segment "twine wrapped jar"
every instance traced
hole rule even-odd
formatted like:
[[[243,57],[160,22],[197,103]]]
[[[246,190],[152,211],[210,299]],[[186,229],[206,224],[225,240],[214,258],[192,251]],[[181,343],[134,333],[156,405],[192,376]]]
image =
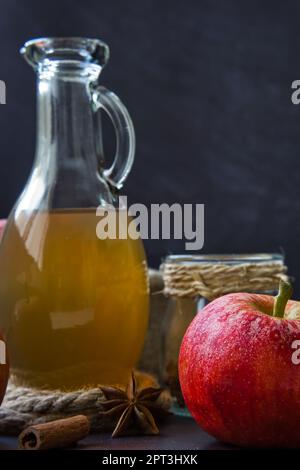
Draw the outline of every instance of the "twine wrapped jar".
[[[161,267],[164,283],[164,294],[169,297],[168,306],[163,327],[161,355],[161,375],[163,382],[169,386],[176,403],[174,410],[178,414],[186,414],[178,378],[178,355],[183,336],[188,326],[196,314],[200,310],[210,301],[225,294],[237,292],[248,292],[275,295],[280,279],[287,279],[287,268],[282,254],[242,254],[240,255],[206,255],[196,256],[174,255],[167,257]]]

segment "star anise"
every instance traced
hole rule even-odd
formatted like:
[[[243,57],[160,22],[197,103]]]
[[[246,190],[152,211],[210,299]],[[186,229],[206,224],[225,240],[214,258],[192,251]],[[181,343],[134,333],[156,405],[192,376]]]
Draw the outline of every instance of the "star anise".
[[[140,434],[154,435],[160,434],[154,418],[159,418],[169,414],[157,401],[164,389],[153,387],[149,387],[138,389],[134,373],[132,372],[130,381],[125,391],[116,387],[101,386],[100,388],[105,398],[101,404],[104,410],[100,413],[100,417],[108,418],[114,422],[115,426],[111,437],[118,437],[122,435],[131,434],[138,431]]]

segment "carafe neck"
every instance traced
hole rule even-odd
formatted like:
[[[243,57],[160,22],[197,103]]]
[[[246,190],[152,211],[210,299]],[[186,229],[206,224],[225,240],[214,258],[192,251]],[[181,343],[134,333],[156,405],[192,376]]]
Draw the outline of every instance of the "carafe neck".
[[[54,63],[54,70],[50,67],[38,70],[37,91],[37,133],[36,156],[31,182],[37,180],[42,181],[47,190],[47,205],[51,203],[52,207],[97,207],[102,201],[111,202],[110,190],[102,174],[101,163],[103,159],[102,136],[99,122],[95,123],[95,119],[100,119],[99,115],[94,112],[91,99],[91,89],[96,78],[86,66],[82,66],[78,71],[78,65],[60,64],[58,70]]]
[[[99,126],[97,132],[97,142],[94,133],[94,115],[91,103],[90,89],[95,79],[94,76],[74,70],[54,70],[50,67],[38,71],[37,90],[37,158],[43,165],[47,154],[49,158],[57,159],[57,165],[66,165],[71,169],[89,162],[89,166],[94,165],[96,170],[102,151],[102,137],[99,133]]]
[[[21,53],[37,74],[37,137],[35,162],[26,187],[20,198],[19,208],[46,210],[66,208],[83,208],[96,207],[103,202],[110,202],[112,198],[109,186],[103,174],[102,165],[103,152],[101,124],[94,121],[99,119],[100,113],[96,113],[92,103],[92,86],[98,82],[99,74],[108,60],[109,50],[105,43],[96,39],[78,38],[39,38],[28,42],[21,48]]]

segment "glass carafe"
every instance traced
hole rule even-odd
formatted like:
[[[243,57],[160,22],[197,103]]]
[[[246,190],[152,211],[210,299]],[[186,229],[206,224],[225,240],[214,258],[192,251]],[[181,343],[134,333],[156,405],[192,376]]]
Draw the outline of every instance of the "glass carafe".
[[[124,384],[142,349],[148,321],[148,292],[147,269],[142,242],[131,238],[99,239],[95,233],[99,218],[96,213],[96,207],[108,208],[118,207],[118,193],[132,166],[135,148],[134,130],[128,112],[116,95],[98,84],[98,77],[109,56],[108,46],[99,40],[75,38],[43,38],[26,43],[21,52],[37,73],[37,136],[35,161],[27,184],[10,215],[0,248],[0,329],[4,332],[8,345],[13,380],[19,384],[47,388],[73,389],[100,384]],[[103,154],[101,122],[101,108],[110,116],[116,131],[116,154],[111,167],[105,169]],[[129,217],[127,213],[117,219],[125,224]]]

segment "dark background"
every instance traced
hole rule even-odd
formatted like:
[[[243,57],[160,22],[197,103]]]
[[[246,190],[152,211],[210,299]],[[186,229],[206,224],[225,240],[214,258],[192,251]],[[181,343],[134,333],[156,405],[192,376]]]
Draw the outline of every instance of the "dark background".
[[[111,59],[101,78],[101,82],[117,93],[127,105],[135,125],[137,140],[136,162],[124,190],[132,202],[205,203],[205,244],[202,252],[247,252],[284,250],[291,273],[296,277],[300,289],[300,107],[291,103],[291,81],[300,78],[300,3],[296,1],[273,1],[159,0],[111,0],[77,1],[71,0],[33,1],[0,0],[0,78],[7,84],[7,105],[0,105],[0,217],[6,217],[26,181],[33,161],[35,137],[35,75],[18,54],[19,47],[29,38],[41,36],[84,36],[101,38],[111,46]],[[165,241],[146,242],[150,264],[157,265],[165,254],[183,252],[184,241]]]

